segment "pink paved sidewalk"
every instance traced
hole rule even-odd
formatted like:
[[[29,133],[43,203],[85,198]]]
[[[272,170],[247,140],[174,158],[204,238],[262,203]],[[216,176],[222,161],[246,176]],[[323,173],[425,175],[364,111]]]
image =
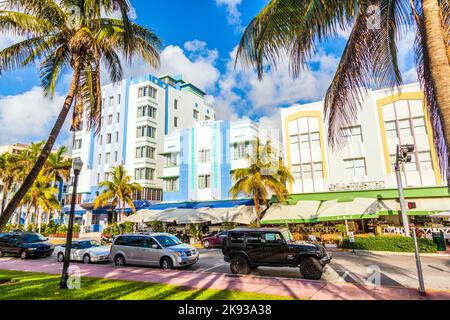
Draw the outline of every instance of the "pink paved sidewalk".
[[[140,281],[152,283],[167,284],[196,289],[208,289],[229,290],[251,292],[289,297],[298,299],[337,300],[400,300],[435,299],[450,300],[450,291],[427,291],[428,297],[420,297],[415,289],[396,287],[382,287],[375,289],[362,285],[343,283],[333,283],[327,282],[253,276],[247,276],[243,277],[223,274],[188,271],[166,271],[150,268],[128,267],[117,268],[111,265],[88,265],[72,263],[81,269],[81,275],[87,277],[104,278],[122,280]],[[63,265],[55,261],[37,260],[28,260],[24,261],[11,258],[2,258],[0,262],[0,269],[7,270],[60,274]]]

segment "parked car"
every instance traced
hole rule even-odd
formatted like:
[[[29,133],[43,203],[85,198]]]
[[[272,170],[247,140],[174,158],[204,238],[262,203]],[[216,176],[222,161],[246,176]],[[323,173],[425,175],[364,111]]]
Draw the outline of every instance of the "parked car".
[[[216,235],[208,236],[203,238],[202,241],[203,247],[207,249],[212,248],[221,248],[223,244],[224,239],[226,239],[228,232],[229,231],[224,231],[222,232],[221,232]]]
[[[50,256],[54,250],[54,246],[49,242],[47,238],[38,233],[28,232],[20,232],[16,231],[11,233],[0,234],[0,258],[6,254],[11,254],[19,256],[22,259],[26,259],[33,256]]]
[[[193,246],[186,244],[176,237],[167,233],[146,233],[142,234],[129,234],[117,236],[111,248],[110,259],[114,262],[116,266],[123,266],[127,264],[137,265],[156,266],[166,269],[171,269],[175,268],[188,267],[196,263],[199,259],[199,253]]]
[[[291,232],[287,229],[265,228],[260,228],[252,229],[242,228],[229,231],[222,249],[225,261],[230,263],[230,268],[233,274],[249,274],[251,270],[260,266],[281,267],[300,267],[300,272],[304,278],[314,280],[319,280],[323,272],[323,267],[331,261],[332,257],[321,244],[306,242],[295,242]]]
[[[70,257],[70,260],[77,261],[81,261],[86,264],[100,262],[104,262],[109,260],[110,247],[101,245],[100,243],[94,240],[86,240],[76,240],[72,242]],[[53,254],[57,259],[58,262],[63,262],[65,253],[66,245],[59,245],[56,246]]]

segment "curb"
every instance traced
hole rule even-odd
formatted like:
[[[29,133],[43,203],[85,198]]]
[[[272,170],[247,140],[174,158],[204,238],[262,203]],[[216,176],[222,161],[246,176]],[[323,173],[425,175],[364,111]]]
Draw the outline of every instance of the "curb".
[[[364,253],[378,255],[396,255],[411,256],[415,256],[415,254],[410,252],[400,252],[380,251],[359,250],[355,250],[354,252],[357,253]],[[446,253],[420,253],[421,258],[422,257],[427,257],[446,258],[450,258],[450,254]],[[350,248],[350,250],[328,250],[332,253],[353,253],[353,252]]]

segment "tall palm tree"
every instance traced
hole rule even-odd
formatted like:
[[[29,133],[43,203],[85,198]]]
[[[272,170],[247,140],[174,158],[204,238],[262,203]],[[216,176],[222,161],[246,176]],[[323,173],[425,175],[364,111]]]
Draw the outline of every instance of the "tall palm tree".
[[[415,53],[419,79],[426,98],[428,110],[433,126],[433,132],[442,170],[450,183],[449,165],[450,123],[450,0],[271,0],[267,5],[248,25],[241,40],[237,55],[245,67],[256,67],[260,79],[265,71],[265,62],[276,66],[280,59],[286,55],[289,57],[291,71],[295,77],[301,72],[305,63],[317,50],[318,43],[336,37],[339,30],[349,26],[353,27],[333,80],[327,92],[325,100],[325,110],[329,125],[328,136],[330,143],[333,147],[342,147],[346,141],[341,128],[349,126],[357,119],[362,100],[367,89],[373,86],[399,87],[402,83],[402,76],[398,66],[397,44],[409,30],[415,29],[416,33]]]
[[[277,153],[273,149],[269,140],[266,144],[262,144],[258,138],[253,145],[251,153],[247,155],[249,162],[249,167],[237,169],[232,173],[232,178],[235,182],[229,192],[234,200],[242,194],[252,198],[254,202],[257,219],[257,225],[259,228],[262,212],[261,205],[268,205],[269,191],[275,194],[279,202],[284,202],[289,194],[285,184],[293,182],[293,177]]]
[[[122,77],[122,68],[119,54],[123,54],[127,62],[131,62],[134,57],[140,57],[154,67],[159,66],[159,54],[162,44],[158,36],[153,32],[130,21],[129,16],[131,8],[128,0],[3,0],[0,12],[0,32],[7,32],[27,38],[1,51],[0,52],[0,73],[9,71],[38,62],[42,86],[48,96],[54,95],[56,85],[62,74],[69,70],[73,71],[72,78],[65,101],[43,149],[32,169],[0,217],[0,230],[4,227],[42,169],[50,153],[69,112],[73,105],[72,129],[79,128],[82,115],[87,115],[87,128],[98,132],[101,118],[101,97],[100,68],[104,64],[112,81],[119,81]],[[121,19],[106,18],[103,14],[108,15],[120,11]]]
[[[120,165],[112,168],[109,175],[109,180],[101,182],[100,181],[99,188],[103,189],[102,193],[94,200],[94,208],[102,207],[110,204],[113,210],[118,209],[120,213],[120,220],[123,220],[125,206],[127,203],[135,214],[136,210],[132,200],[133,193],[142,191],[142,187],[137,183],[131,183],[132,177],[128,175],[128,173],[123,164]]]
[[[64,157],[67,152],[67,147],[62,146],[56,151],[51,153],[48,158],[44,167],[43,171],[44,175],[48,177],[52,182],[52,186],[54,186],[57,180],[60,179],[66,181],[70,179],[70,175],[72,164],[71,159]]]

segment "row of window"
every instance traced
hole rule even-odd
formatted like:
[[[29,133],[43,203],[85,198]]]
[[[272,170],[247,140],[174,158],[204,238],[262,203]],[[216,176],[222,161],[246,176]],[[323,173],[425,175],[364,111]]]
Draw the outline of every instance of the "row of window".
[[[138,98],[147,97],[152,97],[150,98],[156,99],[157,91],[158,90],[149,85],[148,85],[138,88]]]
[[[106,144],[108,145],[112,143],[112,133],[107,133],[106,136]],[[115,135],[115,142],[118,143],[119,141],[119,132],[116,132]],[[103,145],[103,135],[100,135],[99,140],[99,144],[102,145]]]
[[[178,191],[179,189],[179,178],[166,178],[168,179],[164,179],[164,191],[171,192]],[[201,189],[207,189],[211,188],[211,175],[199,175],[198,178],[198,188]]]
[[[148,125],[143,125],[145,126],[141,126],[137,127],[137,133],[136,137],[138,138],[147,137],[155,139],[156,137],[156,128],[153,127]]]
[[[151,168],[136,168],[135,171],[135,180],[155,180],[155,169]]]
[[[141,147],[137,147],[136,150],[136,159],[140,159],[144,158],[151,159],[155,159],[156,149],[153,147],[147,146],[143,146]]]
[[[105,164],[109,164],[111,161],[111,154],[110,152],[106,152],[105,155]],[[114,163],[117,163],[118,161],[118,153],[116,150],[114,153]],[[102,154],[99,154],[98,157],[98,164],[101,165],[102,163]]]

